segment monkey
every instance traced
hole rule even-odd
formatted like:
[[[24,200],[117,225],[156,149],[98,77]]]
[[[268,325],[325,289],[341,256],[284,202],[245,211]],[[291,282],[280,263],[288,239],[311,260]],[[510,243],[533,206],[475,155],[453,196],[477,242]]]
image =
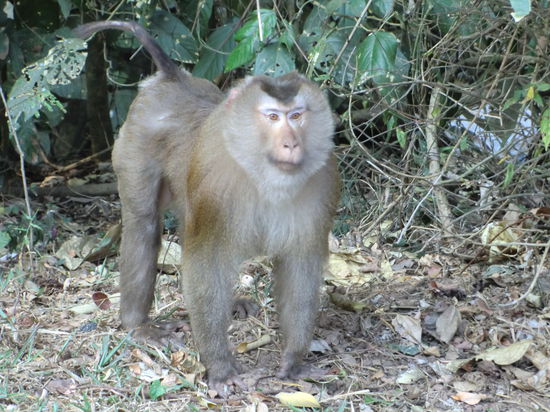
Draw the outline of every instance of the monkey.
[[[232,291],[239,264],[252,256],[269,255],[273,263],[274,291],[282,337],[282,355],[277,377],[296,378],[308,373],[302,359],[309,347],[317,314],[323,269],[328,258],[328,237],[339,199],[340,183],[333,143],[334,123],[328,99],[318,86],[295,71],[275,78],[262,75],[245,77],[226,94],[208,80],[195,77],[172,61],[143,27],[133,21],[103,21],[80,25],[73,32],[84,40],[100,30],[117,29],[132,33],[149,53],[157,69],[156,73],[142,81],[112,150],[112,163],[117,176],[123,226],[119,260],[121,297],[120,316],[122,327],[133,331],[134,335],[153,342],[169,343],[176,333],[153,324],[149,317],[156,280],[156,266],[161,234],[161,213],[169,207],[178,215],[183,254],[181,265],[182,293],[189,311],[192,334],[207,372],[208,384],[215,388],[238,382],[241,371],[232,353],[227,336],[231,319]]]

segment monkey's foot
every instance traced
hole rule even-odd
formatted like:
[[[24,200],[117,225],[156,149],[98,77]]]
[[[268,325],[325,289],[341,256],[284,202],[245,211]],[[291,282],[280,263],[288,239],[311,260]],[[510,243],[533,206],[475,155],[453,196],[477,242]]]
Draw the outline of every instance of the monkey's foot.
[[[306,365],[299,363],[291,363],[283,361],[281,367],[276,376],[281,379],[287,378],[291,379],[295,379],[310,378],[315,380],[324,377],[327,373],[327,371],[310,365]]]
[[[132,336],[135,340],[156,346],[163,346],[178,349],[185,347],[185,344],[181,336],[179,336],[177,332],[181,330],[190,330],[189,326],[186,322],[180,321],[164,321],[162,322],[146,324],[134,329],[132,332]]]
[[[250,316],[256,316],[259,311],[259,307],[252,300],[245,298],[238,298],[233,302],[232,315],[238,319],[244,319]]]
[[[208,386],[215,391],[222,397],[226,397],[237,389],[244,391],[249,389],[240,376],[240,370],[237,366],[235,360],[229,361],[221,361],[215,362],[208,367]]]

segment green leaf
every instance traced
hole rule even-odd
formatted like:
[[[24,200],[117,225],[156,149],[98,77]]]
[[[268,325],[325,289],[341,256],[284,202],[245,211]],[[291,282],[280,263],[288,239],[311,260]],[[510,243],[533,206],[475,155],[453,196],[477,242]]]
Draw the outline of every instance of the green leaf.
[[[43,75],[46,82],[52,85],[60,84],[64,85],[68,84],[80,74],[85,62],[87,54],[84,50],[86,44],[83,40],[75,38],[69,38],[63,40],[50,49],[47,56],[39,62],[44,65]]]
[[[57,2],[59,6],[64,19],[67,19],[69,16],[73,6],[71,0],[57,0]]]
[[[519,22],[521,20],[530,13],[531,9],[531,0],[510,0],[511,7],[513,8],[514,12],[511,13],[512,17],[514,18],[515,22]]]
[[[535,88],[540,92],[545,92],[550,90],[550,83],[537,83],[533,85],[535,86]]]
[[[129,108],[137,93],[137,90],[130,88],[117,88],[111,96],[111,120],[114,131],[121,127],[127,116]]]
[[[362,0],[347,0],[344,4],[339,11],[343,15],[357,18],[361,16],[366,5],[367,5],[368,1]],[[381,0],[381,2],[391,2],[393,5],[393,0]],[[353,23],[354,25],[355,21],[347,20],[346,24]],[[372,3],[373,7],[377,2],[376,0]]]
[[[345,5],[346,1],[347,0],[330,0],[326,5],[326,13],[330,15],[331,14],[332,14],[338,9],[344,5]]]
[[[224,71],[227,72],[241,66],[243,66],[251,62],[255,55],[257,42],[254,41],[254,39],[248,39],[240,42],[231,53],[226,60],[225,67]]]
[[[10,235],[6,232],[2,231],[1,233],[0,231],[0,249],[3,248],[4,248],[10,243],[11,239]]]
[[[5,60],[9,52],[9,37],[7,33],[5,32],[5,28],[0,28],[0,60]]]
[[[294,29],[294,27],[285,22],[285,29],[281,35],[279,39],[279,42],[284,45],[291,51],[294,46],[296,42],[296,35]]]
[[[258,15],[255,11],[251,17],[235,34],[235,41],[243,41],[252,39],[259,40],[260,25],[258,23]],[[260,9],[260,17],[262,24],[262,34],[264,40],[272,35],[276,26],[277,20],[276,13],[272,10],[264,9]]]
[[[32,139],[38,137],[42,142],[42,146],[45,147],[45,137],[37,135],[32,119],[45,109],[50,111],[58,109],[64,111],[64,107],[58,99],[52,94],[51,90],[54,86],[67,84],[79,75],[84,64],[86,54],[84,50],[85,42],[79,39],[65,39],[58,42],[54,47],[49,50],[48,55],[23,69],[23,73],[16,81],[8,95],[8,106],[18,132],[18,136],[26,161],[33,163],[37,160],[36,150],[33,146]]]
[[[156,400],[168,392],[168,389],[164,386],[161,383],[159,379],[152,381],[150,385],[149,392],[151,400]]]
[[[371,7],[372,7],[372,11],[377,17],[382,18],[386,18],[393,12],[395,0],[374,0]]]
[[[162,10],[157,10],[154,15],[148,28],[156,37],[156,39],[162,49],[166,51],[172,59],[185,63],[195,63],[198,59],[198,52],[196,43],[190,31],[178,18],[166,11]]]
[[[23,122],[30,119],[38,113],[42,105],[41,104],[42,98],[39,87],[42,79],[42,71],[36,70],[33,66],[29,66],[22,76],[17,79],[8,96],[8,105],[13,121],[17,122],[20,117]]]
[[[199,9],[199,26],[197,26],[205,32],[208,28],[208,24],[212,15],[214,0],[200,0],[197,6]]]
[[[222,73],[223,73],[225,64],[229,54],[235,47],[235,42],[231,34],[236,23],[235,23],[222,26],[216,29],[208,38],[206,47],[203,48],[200,53],[200,59],[193,69],[193,75],[196,76],[206,78],[211,80]]]
[[[507,163],[505,177],[504,179],[503,186],[506,187],[511,183],[514,176],[515,170],[515,166],[513,162]]]
[[[389,82],[389,73],[395,69],[395,63],[397,51],[397,40],[393,34],[382,31],[378,31],[370,34],[359,46],[357,52],[357,68],[362,82],[368,77],[378,84]]]
[[[540,128],[542,137],[542,141],[546,151],[550,146],[550,107],[543,112],[543,113],[541,117],[541,121]]]
[[[287,49],[280,44],[273,44],[264,48],[257,56],[255,61],[254,72],[255,75],[264,74],[271,76],[279,76],[295,70],[295,64],[293,56],[289,53]]]
[[[447,33],[455,23],[457,19],[458,13],[463,6],[462,1],[464,0],[428,0],[427,3],[429,7],[429,14],[432,19],[435,20],[442,33]]]
[[[252,17],[236,32],[234,37],[238,44],[236,48],[231,53],[227,59],[224,70],[227,72],[235,68],[243,66],[251,62],[260,47],[260,26],[258,23],[258,13],[253,13]],[[277,23],[277,17],[273,10],[260,9],[260,17],[263,37],[264,41],[273,34]]]
[[[396,130],[396,134],[398,142],[402,149],[405,149],[406,147],[406,134],[402,129],[398,127]]]

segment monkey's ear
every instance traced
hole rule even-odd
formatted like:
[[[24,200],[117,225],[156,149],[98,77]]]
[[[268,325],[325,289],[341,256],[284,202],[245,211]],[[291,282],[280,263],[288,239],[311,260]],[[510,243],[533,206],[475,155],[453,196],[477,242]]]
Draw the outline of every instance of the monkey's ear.
[[[235,87],[231,88],[229,92],[226,100],[226,104],[229,105],[242,94],[242,93],[250,84],[254,82],[255,77],[253,76],[247,76],[238,83]]]
[[[227,97],[226,103],[229,105],[236,99],[241,92],[242,90],[242,88],[238,87],[237,87],[230,89],[230,90]]]

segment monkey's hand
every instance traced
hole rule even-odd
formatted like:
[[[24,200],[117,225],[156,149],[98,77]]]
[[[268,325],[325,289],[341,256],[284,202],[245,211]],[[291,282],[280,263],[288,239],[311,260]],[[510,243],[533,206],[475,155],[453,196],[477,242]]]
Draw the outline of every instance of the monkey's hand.
[[[190,330],[189,326],[186,322],[180,321],[163,321],[165,322],[149,323],[136,328],[132,332],[132,336],[135,340],[157,346],[163,346],[178,349],[185,347],[185,344],[182,338],[177,332],[179,330]]]

